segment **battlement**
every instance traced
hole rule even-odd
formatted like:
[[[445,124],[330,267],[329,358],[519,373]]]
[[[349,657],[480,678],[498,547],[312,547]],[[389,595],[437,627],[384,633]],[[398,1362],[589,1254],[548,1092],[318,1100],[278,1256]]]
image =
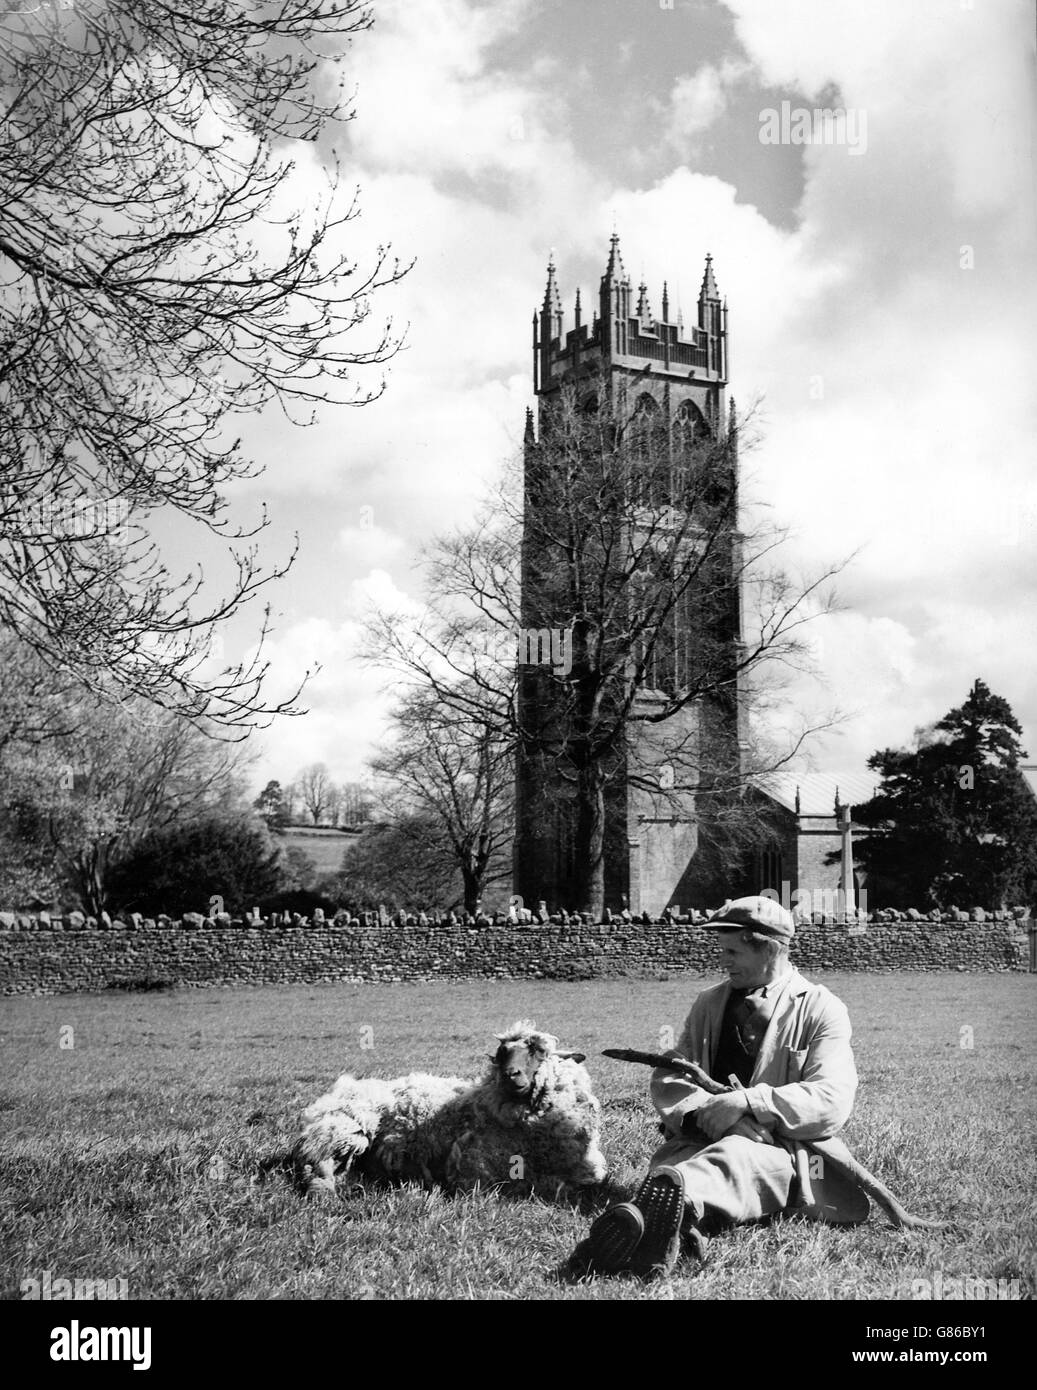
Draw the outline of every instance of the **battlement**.
[[[626,368],[651,377],[716,386],[726,386],[729,377],[727,307],[717,290],[710,254],[707,258],[697,305],[698,322],[687,329],[679,317],[671,322],[668,286],[663,284],[660,318],[653,316],[645,283],[639,285],[635,301],[633,285],[623,266],[617,234],[612,235],[607,266],[600,284],[598,309],[589,325],[584,322],[580,293],[576,292],[573,327],[565,329],[553,257],[549,263],[543,304],[533,317],[534,386],[538,396],[558,389],[564,382],[608,368]]]

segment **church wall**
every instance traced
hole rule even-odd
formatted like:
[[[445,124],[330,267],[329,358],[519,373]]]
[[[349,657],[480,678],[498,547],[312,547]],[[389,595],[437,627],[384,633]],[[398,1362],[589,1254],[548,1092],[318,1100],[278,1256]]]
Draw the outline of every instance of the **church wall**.
[[[832,818],[805,818],[800,825],[798,840],[799,849],[798,886],[812,891],[816,890],[837,889],[841,881],[841,862],[829,864],[825,861],[831,853],[841,851],[842,842],[841,833],[835,826]]]

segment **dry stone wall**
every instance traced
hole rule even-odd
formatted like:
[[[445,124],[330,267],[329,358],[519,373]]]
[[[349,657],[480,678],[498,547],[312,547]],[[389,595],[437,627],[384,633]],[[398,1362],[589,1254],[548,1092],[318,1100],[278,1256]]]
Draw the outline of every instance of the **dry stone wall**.
[[[683,971],[714,973],[717,967],[715,934],[687,923],[614,921],[608,924],[361,925],[353,921],[287,926],[230,924],[121,926],[100,930],[78,925],[19,927],[4,913],[0,928],[0,992],[34,994],[192,986],[490,978],[546,978],[579,979],[656,976]],[[1030,922],[1006,919],[962,922],[920,921],[847,926],[803,924],[793,943],[793,962],[804,971],[1026,971]]]

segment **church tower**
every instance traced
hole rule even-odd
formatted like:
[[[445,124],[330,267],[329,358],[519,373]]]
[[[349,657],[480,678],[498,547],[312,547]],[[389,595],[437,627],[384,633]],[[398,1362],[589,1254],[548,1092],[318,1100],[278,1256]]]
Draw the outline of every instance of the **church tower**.
[[[685,330],[679,311],[672,322],[670,296],[664,282],[656,317],[644,281],[635,289],[623,265],[618,236],[613,234],[592,320],[586,323],[578,289],[575,298],[573,327],[565,329],[553,255],[549,263],[543,301],[533,318],[533,363],[538,415],[527,414],[525,437],[526,471],[526,520],[522,560],[523,620],[543,625],[544,604],[540,602],[535,619],[526,599],[542,581],[530,518],[536,505],[537,452],[549,437],[564,393],[582,395],[592,404],[607,394],[616,413],[645,423],[667,441],[683,432],[695,440],[726,440],[730,490],[737,497],[734,413],[726,398],[729,375],[727,308],[718,291],[711,256],[706,256],[694,325]],[[742,703],[738,679],[734,675],[724,699],[688,705],[660,723],[643,722],[631,727],[621,766],[614,764],[606,791],[604,900],[607,907],[659,913],[668,905],[695,905],[712,899],[718,891],[700,849],[701,799],[693,788],[675,792],[666,786],[667,749],[712,746],[729,768],[740,763]],[[554,788],[549,765],[520,755],[517,776],[517,828],[514,869],[515,889],[529,905],[543,898],[552,907],[576,908],[573,823],[562,778]],[[722,552],[731,601],[721,617],[722,642],[731,653],[733,673],[741,639],[738,537],[732,527]],[[551,687],[541,672],[522,667],[521,647],[517,704],[523,729],[543,724]],[[663,689],[691,679],[681,665],[679,630],[666,672],[648,665],[636,697],[642,710],[666,704]],[[644,777],[644,766],[661,768],[658,796]],[[560,599],[559,621],[573,623]]]

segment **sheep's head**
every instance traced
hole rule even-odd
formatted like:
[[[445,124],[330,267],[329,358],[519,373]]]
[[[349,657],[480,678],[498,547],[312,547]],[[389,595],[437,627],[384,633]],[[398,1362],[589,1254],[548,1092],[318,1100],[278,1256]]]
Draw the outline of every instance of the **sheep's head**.
[[[537,1084],[538,1074],[549,1057],[568,1058],[579,1063],[585,1059],[585,1054],[559,1049],[557,1037],[538,1030],[531,1022],[521,1021],[505,1034],[497,1035],[499,1046],[490,1059],[496,1069],[502,1093],[511,1101],[525,1101],[533,1106],[540,1098],[541,1089]]]

